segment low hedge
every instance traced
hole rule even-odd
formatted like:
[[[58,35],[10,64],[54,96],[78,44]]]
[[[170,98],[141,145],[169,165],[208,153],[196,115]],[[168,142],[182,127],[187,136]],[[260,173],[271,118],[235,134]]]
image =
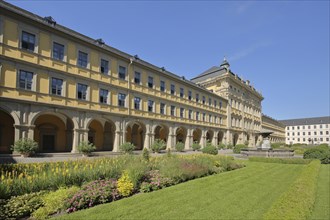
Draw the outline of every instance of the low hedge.
[[[307,219],[312,211],[315,200],[316,194],[316,187],[320,166],[320,161],[315,160],[308,164],[303,170],[296,180],[287,191],[283,194],[279,198],[270,208],[264,215],[264,219]]]
[[[320,145],[316,147],[314,147],[309,149],[304,152],[303,157],[305,159],[318,159],[320,160],[322,164],[329,164],[330,162],[330,148],[326,145]]]
[[[249,157],[249,161],[256,162],[273,163],[290,164],[309,164],[312,160],[307,159],[295,158],[274,158],[256,157]]]
[[[239,144],[235,145],[233,149],[233,153],[237,154],[241,153],[241,149],[247,148],[247,146],[243,144]]]

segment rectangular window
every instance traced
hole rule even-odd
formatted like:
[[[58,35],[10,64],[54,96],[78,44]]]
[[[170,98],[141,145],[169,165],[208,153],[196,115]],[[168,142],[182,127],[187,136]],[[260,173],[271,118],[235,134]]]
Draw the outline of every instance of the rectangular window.
[[[308,132],[308,135],[311,135],[311,132]]]
[[[139,110],[140,110],[140,108],[141,98],[137,97],[134,97],[134,109]]]
[[[149,88],[153,88],[153,77],[149,76],[148,79],[148,86]]]
[[[196,120],[199,120],[199,112],[196,112]]]
[[[120,66],[119,67],[119,79],[126,80],[126,67]]]
[[[188,118],[191,119],[192,119],[192,110],[189,110]]]
[[[199,102],[199,95],[200,94],[196,93],[196,102]]]
[[[220,101],[219,103],[219,107],[221,110],[222,106],[222,101]]]
[[[292,125],[292,130],[294,130],[294,127]]]
[[[329,141],[329,138],[326,138],[326,141]]]
[[[323,135],[323,131],[320,131],[320,135]]]
[[[123,107],[125,107],[126,95],[127,94],[119,93],[118,96],[118,106]]]
[[[78,66],[82,67],[87,68],[88,60],[88,54],[81,51],[79,51],[78,54]]]
[[[213,122],[212,121],[212,117],[213,116],[209,115],[209,123]]]
[[[206,115],[207,114],[203,113],[203,121],[205,121]]]
[[[326,135],[329,135],[329,131],[326,131]]]
[[[308,129],[310,129],[310,126],[308,126]]]
[[[164,116],[165,112],[165,103],[160,103],[160,114],[163,114]]]
[[[180,97],[183,98],[184,96],[184,88],[180,88]]]
[[[171,116],[175,116],[175,106],[172,106],[171,104]]]
[[[320,141],[323,141],[323,138],[320,138]]]
[[[31,72],[26,71],[22,70],[20,70],[19,75],[19,88],[28,90],[32,90],[33,77],[33,73]]]
[[[222,117],[220,117],[220,124],[222,124],[223,120],[222,121]]]
[[[305,135],[305,132],[303,132],[303,135]]]
[[[160,90],[163,92],[165,92],[165,81],[160,81]]]
[[[212,100],[213,99],[209,98],[209,106],[213,105],[212,104]]]
[[[321,125],[318,127],[322,128],[322,125]]]
[[[292,135],[293,136],[296,134],[293,132]]]
[[[22,31],[21,48],[26,50],[33,51],[35,50],[35,35],[24,31]]]
[[[170,91],[173,96],[175,93],[175,85],[173,84],[171,84],[171,91]]]
[[[180,118],[184,118],[184,108],[180,108]]]
[[[298,131],[300,128],[300,126],[297,126]]]
[[[300,133],[300,132],[298,132],[297,134],[299,137]]]
[[[304,137],[303,139],[304,143],[306,140]]]
[[[214,107],[218,106],[217,105],[217,101],[215,99],[214,101]]]
[[[139,84],[141,83],[141,73],[136,71],[135,70],[134,83]]]
[[[315,130],[314,135],[317,135],[317,132]]]
[[[204,105],[206,101],[205,96],[202,96],[202,102]]]
[[[189,89],[188,94],[188,99],[191,100],[192,98],[192,93]]]
[[[148,110],[149,112],[153,112],[154,101],[150,100],[148,100]]]
[[[287,132],[287,136],[290,136],[290,134],[291,133]]]
[[[54,42],[53,43],[53,54],[52,54],[54,59],[60,60],[63,61],[64,59],[64,45]]]
[[[99,99],[100,103],[104,103],[104,104],[108,103],[108,97],[109,91],[105,89],[100,89],[99,94],[100,92],[99,97]]]
[[[61,96],[62,94],[63,80],[61,79],[56,78],[52,78],[51,85],[51,94],[53,95],[57,95]]]
[[[109,70],[109,61],[102,59],[101,60],[100,72],[104,74],[108,74]]]
[[[300,139],[300,138],[298,138],[297,140],[299,143]]]
[[[314,125],[314,129],[316,129],[316,125]]]
[[[77,96],[78,99],[83,100],[87,100],[87,91],[88,87],[87,85],[78,83]]]
[[[214,123],[217,123],[218,118],[216,117],[218,116],[214,116]]]

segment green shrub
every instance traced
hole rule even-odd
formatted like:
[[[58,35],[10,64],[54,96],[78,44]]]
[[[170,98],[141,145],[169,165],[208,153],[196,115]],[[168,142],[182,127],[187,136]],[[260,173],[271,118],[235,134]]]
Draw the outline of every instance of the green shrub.
[[[140,157],[137,157],[130,155],[127,156],[127,161],[123,168],[128,174],[132,182],[135,189],[138,189],[143,179],[143,178],[149,170],[150,169],[147,162],[144,160],[140,159]]]
[[[312,148],[305,151],[303,157],[305,159],[318,159],[320,160],[322,164],[329,164],[330,162],[330,148],[326,145],[321,145]]]
[[[38,143],[33,140],[28,138],[23,138],[25,139],[20,139],[15,142],[14,145],[11,146],[11,149],[14,151],[24,155],[30,155],[35,154],[35,153],[38,149]]]
[[[123,143],[123,144],[119,146],[120,151],[123,152],[127,154],[131,154],[135,148],[135,147],[132,143],[128,142],[127,142]]]
[[[226,149],[226,145],[224,143],[220,143],[217,147],[219,150],[224,149]]]
[[[118,192],[123,196],[128,196],[133,192],[134,186],[134,185],[127,171],[124,171],[121,177],[118,179],[117,184]]]
[[[94,144],[92,143],[87,142],[89,141],[82,141],[84,142],[80,142],[77,148],[79,152],[85,154],[89,154],[96,150],[96,148]]]
[[[164,140],[160,139],[156,139],[153,144],[152,143],[151,150],[154,152],[159,153],[162,151],[160,150],[165,150],[166,148],[166,142]]]
[[[47,193],[41,198],[44,205],[45,206],[41,207],[32,213],[32,216],[36,219],[45,219],[49,216],[53,214],[58,213],[69,208],[67,202],[68,199],[72,197],[75,193],[79,191],[79,187],[75,186],[68,188],[61,188],[56,191],[48,193]]]
[[[213,145],[209,143],[206,144],[206,145],[202,150],[203,153],[208,154],[217,155],[218,153],[218,149]]]
[[[199,143],[195,142],[192,144],[192,147],[193,151],[197,151],[201,149],[201,147]]]
[[[290,188],[277,199],[270,208],[264,215],[264,219],[308,219],[313,207],[315,201],[316,193],[316,187],[320,166],[320,161],[313,161],[307,165]]]
[[[145,161],[149,161],[150,157],[150,153],[148,149],[146,148],[144,148],[142,152],[142,157]]]
[[[290,164],[307,164],[311,162],[312,160],[297,158],[274,158],[256,157],[249,157],[249,161],[256,162],[273,163]]]
[[[42,196],[45,192],[46,191],[42,191],[40,192],[27,194],[19,196],[15,196],[9,199],[7,203],[2,208],[7,220],[8,219],[12,218],[17,219],[22,218],[28,216],[33,212],[43,205]]]
[[[181,152],[185,151],[184,150],[184,146],[185,148],[184,143],[180,142],[178,142],[175,146],[176,151]]]
[[[226,148],[228,149],[232,149],[233,147],[233,145],[231,144],[227,144]]]
[[[236,144],[238,145],[234,146],[233,151],[233,153],[238,154],[241,152],[241,149],[247,148],[246,145],[242,144]]]

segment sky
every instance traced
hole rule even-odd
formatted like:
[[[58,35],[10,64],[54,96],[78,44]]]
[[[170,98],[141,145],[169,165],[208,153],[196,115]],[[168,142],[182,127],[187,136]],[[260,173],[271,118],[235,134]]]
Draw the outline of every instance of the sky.
[[[330,80],[329,63],[329,7],[329,1],[186,1],[99,1],[29,0],[6,0],[10,3],[43,17],[51,16],[60,24],[95,39],[101,38],[110,46],[132,55],[137,54],[141,59],[160,67],[164,66],[168,71],[190,79],[203,72],[213,66],[219,66],[225,56],[230,64],[233,72],[245,80],[250,80],[252,84],[264,97],[262,104],[262,112],[267,115],[279,120],[286,119],[326,116],[330,116],[329,95]]]

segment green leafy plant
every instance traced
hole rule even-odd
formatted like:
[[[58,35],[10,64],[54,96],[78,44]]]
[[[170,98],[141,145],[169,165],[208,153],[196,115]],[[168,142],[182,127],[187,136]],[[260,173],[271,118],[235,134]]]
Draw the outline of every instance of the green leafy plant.
[[[226,148],[228,149],[232,149],[234,146],[231,144],[227,144]]]
[[[233,153],[238,154],[241,152],[241,149],[247,148],[246,145],[242,144],[236,144],[238,145],[234,146],[233,151]]]
[[[133,191],[134,185],[130,177],[129,176],[127,171],[124,171],[121,177],[118,179],[117,184],[118,192],[119,190],[120,195],[125,196],[129,196]]]
[[[148,149],[146,148],[144,148],[142,152],[142,157],[145,161],[149,161],[150,159],[150,153]]]
[[[19,196],[15,196],[10,199],[4,206],[2,209],[6,217],[6,218],[10,219],[12,218],[17,219],[22,218],[28,216],[33,212],[43,205],[42,196],[45,192],[46,191],[42,191],[40,192],[27,194]]]
[[[32,213],[32,217],[36,219],[45,219],[49,216],[51,215],[67,209],[68,208],[67,200],[73,196],[74,194],[80,190],[80,188],[76,186],[72,186],[74,187],[66,188],[61,188],[53,192],[47,193],[45,195],[41,197],[43,204],[44,205]]]
[[[216,155],[218,154],[218,150],[215,146],[208,142],[204,148],[202,150],[203,153],[208,154]]]
[[[195,151],[197,151],[201,149],[201,147],[199,143],[195,142],[192,144],[192,149]]]
[[[78,148],[77,146],[79,152],[84,154],[87,155],[91,153],[96,150],[96,148],[94,144],[92,143],[86,142],[88,141],[82,141],[84,142],[80,142],[78,146]]]
[[[164,140],[160,139],[156,139],[153,144],[152,143],[151,149],[153,152],[160,153],[161,150],[165,150],[166,148],[166,142]]]
[[[185,151],[184,150],[184,146],[185,147],[183,142],[180,142],[176,143],[175,147],[176,151],[181,152]]]
[[[132,151],[136,148],[135,147],[132,143],[128,142],[127,142],[123,143],[123,144],[119,146],[120,151],[126,153],[126,154],[130,154],[134,152]]]
[[[18,152],[23,155],[27,156],[31,156],[31,155],[35,154],[35,153],[38,149],[38,143],[33,140],[28,138],[23,138],[25,139],[20,139],[15,142],[11,147],[12,150]]]
[[[320,145],[307,150],[304,152],[303,157],[305,159],[318,159],[320,160],[322,164],[329,164],[330,162],[330,147],[326,145]]]
[[[226,145],[224,143],[220,143],[217,147],[219,150],[224,149],[226,149]]]

